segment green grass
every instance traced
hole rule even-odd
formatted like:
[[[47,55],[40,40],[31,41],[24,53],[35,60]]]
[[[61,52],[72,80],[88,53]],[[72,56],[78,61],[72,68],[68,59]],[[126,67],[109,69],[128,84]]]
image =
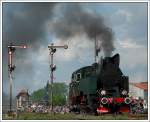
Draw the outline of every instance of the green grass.
[[[3,117],[3,119],[8,119],[23,120],[134,120],[132,119],[139,120],[146,120],[149,118],[146,116],[137,115],[135,116],[136,115],[132,116],[128,115],[129,114],[115,115],[117,116],[110,114],[96,116],[92,115],[73,114],[72,113],[66,114],[60,114],[44,113],[20,113],[17,118],[7,118]]]

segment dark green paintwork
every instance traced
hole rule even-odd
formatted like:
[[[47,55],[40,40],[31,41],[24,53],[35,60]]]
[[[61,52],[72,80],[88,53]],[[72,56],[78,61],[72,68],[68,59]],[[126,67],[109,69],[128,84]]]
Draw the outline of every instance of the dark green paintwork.
[[[92,95],[96,93],[97,87],[97,77],[93,76],[91,76],[80,80],[79,85],[80,92],[81,91],[83,91],[83,94],[86,95],[87,95],[88,103],[89,104],[93,103],[92,102]]]

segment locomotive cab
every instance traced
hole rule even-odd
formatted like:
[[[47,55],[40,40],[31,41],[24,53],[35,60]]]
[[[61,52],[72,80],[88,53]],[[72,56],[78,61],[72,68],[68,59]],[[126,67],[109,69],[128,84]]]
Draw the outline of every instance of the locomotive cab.
[[[70,104],[79,104],[78,100],[77,99],[83,96],[86,96],[87,98],[87,104],[92,104],[92,96],[96,97],[96,92],[95,92],[97,89],[97,76],[95,76],[95,68],[92,66],[87,66],[85,67],[84,67],[76,71],[72,74],[72,82],[70,84],[70,89],[69,93],[70,99]],[[82,95],[80,94],[81,92],[82,94]]]

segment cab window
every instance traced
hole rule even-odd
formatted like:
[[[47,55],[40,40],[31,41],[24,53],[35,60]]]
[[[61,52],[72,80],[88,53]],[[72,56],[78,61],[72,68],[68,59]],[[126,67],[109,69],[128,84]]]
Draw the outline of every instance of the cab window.
[[[77,73],[76,75],[76,79],[77,81],[81,79],[81,73]]]

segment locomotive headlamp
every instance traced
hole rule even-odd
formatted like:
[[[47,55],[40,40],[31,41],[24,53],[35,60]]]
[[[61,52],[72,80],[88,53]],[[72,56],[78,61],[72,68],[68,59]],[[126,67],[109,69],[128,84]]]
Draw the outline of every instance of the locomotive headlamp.
[[[101,95],[106,95],[106,91],[105,90],[101,90]]]
[[[127,95],[127,91],[125,90],[123,90],[122,93],[122,95]]]
[[[23,45],[23,48],[26,49],[28,47],[25,45]]]
[[[102,105],[103,104],[107,104],[108,103],[108,99],[105,97],[104,96],[101,100]]]
[[[126,97],[124,101],[126,104],[130,104],[132,102],[131,98],[127,97]]]

